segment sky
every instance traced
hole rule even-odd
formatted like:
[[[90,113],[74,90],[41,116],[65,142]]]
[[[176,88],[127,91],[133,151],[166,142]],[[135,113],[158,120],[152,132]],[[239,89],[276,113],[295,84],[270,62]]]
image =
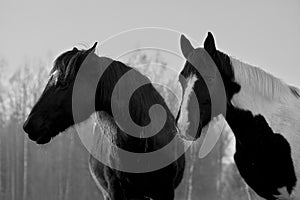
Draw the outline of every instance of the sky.
[[[24,63],[42,61],[50,65],[59,54],[66,50],[82,44],[89,46],[97,41],[101,44],[97,51],[101,54],[102,50],[101,43],[114,35],[127,30],[145,27],[159,27],[176,30],[178,34],[183,33],[202,46],[208,31],[211,31],[214,35],[216,43],[218,49],[245,62],[257,66],[290,84],[300,87],[300,53],[299,49],[300,43],[300,1],[282,1],[276,0],[264,1],[260,0],[242,1],[229,0],[225,1],[165,1],[153,0],[149,1],[139,0],[84,1],[72,0],[63,1],[59,0],[50,0],[46,1],[38,0],[17,1],[13,0],[1,0],[0,5],[0,59],[4,59],[6,64],[5,72],[11,73],[19,67],[23,67]],[[143,39],[163,44],[162,37],[146,32],[141,40],[121,40],[105,44],[113,50],[120,49],[129,42],[135,47],[144,45]],[[179,38],[172,40],[164,41],[167,45],[179,47]]]

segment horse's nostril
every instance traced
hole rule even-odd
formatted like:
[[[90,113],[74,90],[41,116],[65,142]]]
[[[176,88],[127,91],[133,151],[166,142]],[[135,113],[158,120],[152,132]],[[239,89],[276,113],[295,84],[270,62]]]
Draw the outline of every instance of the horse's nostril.
[[[24,122],[23,126],[23,130],[27,133],[29,133],[31,129],[30,126],[29,120],[28,119]]]
[[[23,129],[24,131],[29,134],[33,134],[39,132],[42,127],[43,127],[43,123],[42,119],[38,116],[34,115],[32,115],[27,118],[28,119],[24,122]]]
[[[33,115],[35,116],[29,116],[26,121],[25,121],[23,125],[23,129],[28,135],[29,139],[35,141],[40,137],[41,133],[42,130],[43,132],[43,126],[41,118],[39,116]]]

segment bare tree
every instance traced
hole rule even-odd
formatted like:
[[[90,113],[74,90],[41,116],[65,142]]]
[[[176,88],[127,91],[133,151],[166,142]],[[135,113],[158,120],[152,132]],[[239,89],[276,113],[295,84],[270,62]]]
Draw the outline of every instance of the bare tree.
[[[7,63],[6,62],[2,57],[0,60],[0,129],[1,129],[0,131],[2,131],[4,127],[5,118],[4,111],[5,113],[4,96],[4,90],[3,77],[3,73],[2,73]],[[0,138],[0,198],[2,199],[4,198],[3,189],[3,180],[2,167],[3,157],[2,155],[3,153],[2,148],[3,150],[3,145],[2,138]]]
[[[11,112],[11,118],[15,120],[19,127],[21,127],[29,111],[33,105],[36,101],[44,84],[41,82],[45,82],[45,75],[46,75],[44,67],[34,68],[26,63],[23,68],[19,68],[13,75],[10,79],[10,83],[11,87],[8,93],[9,105]],[[19,159],[15,159],[19,156],[17,154],[19,145],[17,144],[17,140],[15,137],[14,142],[16,144],[14,152],[15,152],[15,156],[13,162],[15,163],[14,169],[17,170],[19,165],[23,167],[23,171],[22,186],[14,175],[21,172],[15,171],[12,172],[12,188],[16,188],[16,184],[19,184],[18,188],[23,188],[23,193],[18,195],[22,197],[23,200],[27,200],[28,186],[28,139],[23,134],[15,133],[19,137],[23,138],[23,143],[21,146],[23,147],[22,156],[23,163],[20,163]],[[12,199],[14,199],[15,193],[14,191],[12,194],[13,195]],[[18,133],[21,130],[17,130]]]

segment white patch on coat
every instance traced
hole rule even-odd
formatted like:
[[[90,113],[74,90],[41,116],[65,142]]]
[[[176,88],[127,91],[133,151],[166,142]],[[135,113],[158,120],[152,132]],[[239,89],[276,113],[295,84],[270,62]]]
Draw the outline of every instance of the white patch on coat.
[[[187,84],[182,100],[180,111],[180,115],[178,120],[178,124],[177,125],[182,135],[187,136],[187,133],[186,133],[189,127],[188,111],[188,107],[190,99],[191,93],[192,95],[194,85],[197,80],[197,79],[196,75],[190,75],[192,76],[188,77]]]

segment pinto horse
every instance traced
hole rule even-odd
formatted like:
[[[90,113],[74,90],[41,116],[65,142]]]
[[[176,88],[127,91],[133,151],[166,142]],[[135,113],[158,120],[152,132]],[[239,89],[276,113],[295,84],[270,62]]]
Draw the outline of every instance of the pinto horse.
[[[236,141],[236,150],[234,159],[240,174],[248,185],[260,196],[268,200],[283,199],[300,199],[300,187],[298,179],[300,178],[300,130],[299,117],[300,105],[299,90],[282,82],[278,79],[258,68],[244,63],[221,52],[216,49],[213,34],[209,33],[204,43],[204,48],[215,63],[219,71],[226,90],[227,102],[226,119],[234,134]],[[183,54],[188,60],[180,74],[187,79],[180,81],[181,85],[185,85],[186,80],[190,80],[193,76],[198,80],[194,82],[194,90],[197,95],[205,95],[207,90],[198,71],[202,68],[208,67],[200,64],[189,62],[197,60],[200,55],[197,55],[194,48],[185,36],[181,36],[181,47]],[[203,106],[204,110],[209,108]]]
[[[29,138],[39,144],[49,143],[51,139],[66,129],[86,120],[96,111],[95,132],[100,134],[95,136],[94,150],[100,150],[94,154],[90,154],[89,165],[92,175],[106,200],[139,199],[170,200],[174,199],[174,190],[182,180],[185,164],[185,154],[177,155],[178,149],[184,147],[182,140],[178,140],[155,157],[159,160],[174,159],[168,165],[152,171],[137,173],[120,170],[123,165],[130,164],[134,166],[140,164],[139,155],[154,152],[170,143],[173,139],[178,137],[178,129],[176,125],[176,121],[162,97],[153,86],[148,78],[144,76],[134,69],[129,67],[122,63],[105,57],[98,57],[94,52],[96,47],[96,43],[92,48],[85,50],[72,49],[61,54],[55,61],[50,78],[41,96],[32,109],[23,127]],[[114,118],[112,107],[122,110],[128,109],[133,122],[142,128],[136,132],[127,134]],[[154,135],[147,135],[148,133],[143,127],[148,126],[155,129],[157,121],[161,122],[161,113],[152,112],[148,110],[154,105],[160,105],[164,110],[166,119],[161,129]],[[135,90],[130,99],[129,106],[125,104],[121,96],[141,80],[147,83]],[[122,149],[137,154],[137,158],[129,161],[121,156],[118,149]],[[96,157],[100,155],[104,159],[113,160],[115,168],[102,162]],[[78,79],[79,72],[87,60],[92,62]],[[73,107],[80,110],[76,120],[73,117]],[[96,85],[95,91],[91,88],[94,80],[99,80]],[[74,98],[79,98],[81,103],[74,105]],[[143,164],[148,168],[153,163],[149,161]],[[74,97],[74,88],[77,83],[77,96]],[[122,78],[123,82],[121,86],[116,83]],[[130,76],[124,79],[125,75],[130,72]],[[117,98],[112,98],[115,90]],[[101,79],[98,74],[102,74]]]

